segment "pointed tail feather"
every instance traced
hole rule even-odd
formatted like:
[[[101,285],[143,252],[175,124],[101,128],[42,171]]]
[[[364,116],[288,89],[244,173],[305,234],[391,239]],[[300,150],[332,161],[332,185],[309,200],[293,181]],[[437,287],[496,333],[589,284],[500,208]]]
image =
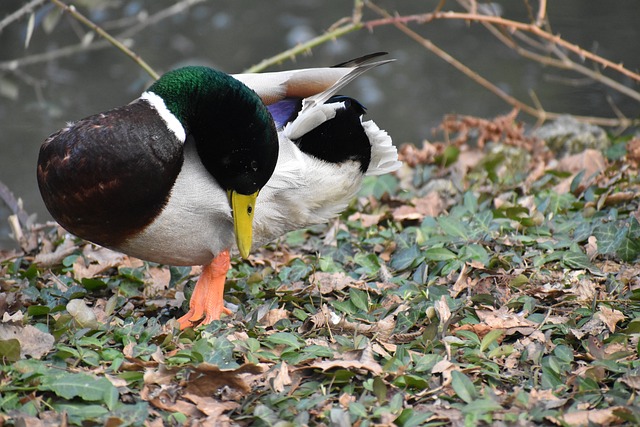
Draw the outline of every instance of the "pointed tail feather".
[[[350,71],[344,75],[339,79],[330,87],[326,89],[322,92],[304,99],[302,112],[303,111],[316,105],[325,103],[328,99],[335,95],[338,91],[364,73],[375,67],[391,62],[396,61],[393,59],[364,63],[363,63],[352,68],[346,68]]]
[[[256,73],[236,74],[232,76],[241,81],[256,92],[267,106],[289,97],[306,98],[305,108],[325,102],[339,90],[359,76],[370,69],[395,60],[382,60],[370,62],[371,60],[380,56],[385,53],[375,53],[348,61],[333,67],[313,68],[267,73]]]

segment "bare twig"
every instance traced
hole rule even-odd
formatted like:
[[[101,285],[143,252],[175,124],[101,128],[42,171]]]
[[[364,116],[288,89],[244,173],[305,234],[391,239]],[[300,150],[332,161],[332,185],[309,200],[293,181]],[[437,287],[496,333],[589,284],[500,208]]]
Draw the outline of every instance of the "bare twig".
[[[561,69],[573,71],[584,75],[595,81],[597,81],[635,100],[640,101],[640,92],[636,91],[629,87],[615,80],[589,68],[573,61],[556,46],[552,45],[550,49],[546,45],[546,50],[552,52],[558,59],[536,53],[521,46],[512,37],[491,24],[487,23],[482,24],[499,40],[522,57],[529,59],[541,64]],[[540,49],[544,48],[537,45],[536,41],[529,38],[519,32],[514,34],[531,46],[535,46]]]
[[[47,0],[31,0],[30,2],[24,5],[20,8],[14,12],[8,15],[0,21],[0,33],[6,27],[12,23],[20,19],[25,15],[33,12],[33,10],[39,6]]]
[[[182,0],[169,7],[161,10],[148,17],[138,24],[122,32],[119,36],[121,38],[130,37],[134,34],[147,27],[158,23],[163,20],[183,12],[197,4],[205,2],[207,0]]]
[[[36,64],[73,55],[82,51],[93,50],[97,50],[107,47],[111,44],[103,40],[97,40],[89,44],[81,43],[42,53],[0,62],[0,70],[15,70],[23,66]],[[125,30],[116,36],[119,39],[129,38],[146,28],[174,15],[182,12],[189,7],[207,0],[183,0],[171,6],[147,17],[139,23]]]
[[[508,94],[485,78],[481,76],[443,50],[408,27],[404,22],[426,22],[436,18],[438,14],[429,14],[393,17],[385,10],[370,2],[366,6],[384,18],[365,22],[364,27],[371,27],[392,24],[412,39],[431,51],[463,73],[468,77],[493,93],[508,104],[532,116],[541,122],[551,119],[556,119],[564,114],[548,112],[539,106],[537,108],[529,105]],[[578,120],[602,126],[626,128],[640,123],[640,121],[626,118],[606,118],[586,116],[573,116]],[[463,14],[469,16],[484,16],[482,15]]]
[[[562,39],[559,35],[554,35],[535,25],[511,20],[496,16],[470,13],[454,12],[441,12],[393,17],[389,15],[383,19],[366,22],[365,26],[370,29],[378,26],[392,24],[406,24],[412,22],[422,23],[439,19],[446,19],[461,20],[479,22],[486,22],[502,26],[508,27],[513,30],[519,30],[529,32],[556,45],[560,46],[576,54],[581,58],[585,58],[599,64],[605,68],[609,68],[636,81],[640,82],[640,74],[631,71],[624,67],[622,63],[617,64],[605,58],[584,49],[579,46]],[[373,3],[367,3],[372,7]]]
[[[254,73],[262,71],[269,67],[282,62],[286,60],[295,58],[299,54],[310,51],[314,47],[321,45],[331,40],[334,40],[356,30],[362,28],[362,24],[358,22],[350,22],[350,23],[340,26],[310,40],[262,61],[246,70],[244,71],[248,73]]]
[[[51,0],[57,7],[73,16],[77,20],[94,31],[128,56],[145,70],[153,79],[157,80],[159,76],[141,57],[132,51],[126,46],[83,15],[76,10],[74,6],[70,6],[59,0]]]
[[[545,20],[546,14],[546,0],[539,0],[539,6],[538,13],[536,18],[535,25],[541,28]]]
[[[0,182],[0,198],[4,203],[19,220],[21,224],[26,225],[29,219],[29,214],[25,211],[21,200],[16,198],[9,188],[2,182]]]
[[[0,70],[11,71],[15,71],[21,67],[49,61],[73,55],[77,53],[101,49],[111,45],[105,40],[99,40],[88,45],[81,43],[64,47],[59,49],[31,55],[16,59],[0,62]]]

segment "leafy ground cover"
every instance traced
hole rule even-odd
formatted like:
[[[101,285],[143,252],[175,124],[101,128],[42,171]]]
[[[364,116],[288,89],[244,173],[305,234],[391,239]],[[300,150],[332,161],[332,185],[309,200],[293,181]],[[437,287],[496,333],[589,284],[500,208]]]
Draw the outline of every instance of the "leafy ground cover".
[[[401,149],[405,167],[396,175],[367,180],[359,197],[344,215],[331,224],[294,232],[255,253],[248,263],[236,262],[228,278],[226,299],[235,314],[205,327],[178,332],[175,323],[198,273],[196,268],[174,268],[147,263],[79,241],[52,224],[34,227],[21,238],[23,251],[1,252],[0,277],[0,425],[358,425],[599,425],[640,423],[638,338],[640,333],[639,229],[638,214],[640,139],[608,137],[597,130],[580,128],[571,135],[546,127],[543,140],[529,137],[510,115],[490,121],[469,117],[446,117],[435,142]]]

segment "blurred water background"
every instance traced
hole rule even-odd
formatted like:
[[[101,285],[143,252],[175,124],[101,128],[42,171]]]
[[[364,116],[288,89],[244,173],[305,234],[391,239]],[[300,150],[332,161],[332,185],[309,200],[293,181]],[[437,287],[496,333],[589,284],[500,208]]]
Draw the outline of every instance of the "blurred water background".
[[[35,176],[35,168],[39,146],[46,137],[69,121],[130,102],[150,84],[150,78],[141,68],[114,48],[109,47],[19,67],[17,72],[0,72],[0,180],[22,199],[27,212],[37,214],[39,222],[50,219],[39,196]],[[367,106],[369,116],[390,133],[397,144],[418,143],[432,137],[432,130],[447,113],[469,114],[489,118],[511,111],[510,107],[391,26],[384,26],[372,31],[358,31],[314,49],[312,55],[304,55],[269,70],[330,65],[372,52],[387,51],[397,62],[374,70],[343,90]],[[230,72],[239,72],[258,62],[320,34],[339,19],[350,15],[353,3],[343,0],[272,0],[268,1],[210,0],[135,33],[132,48],[158,72],[189,64],[205,64]],[[585,115],[615,117],[606,96],[611,96],[617,107],[629,116],[639,116],[639,104],[591,82],[544,67],[520,57],[500,43],[479,25],[455,21],[438,21],[425,26],[411,25],[415,30],[517,98],[530,102],[529,91],[533,89],[548,111]],[[640,3],[636,0],[597,1],[593,0],[548,0],[548,10],[553,31],[569,41],[637,71],[640,67]],[[0,35],[0,66],[12,60],[52,51],[77,43],[86,30],[71,18],[64,15],[50,34],[43,31],[42,20],[54,6],[50,4],[35,15],[35,28],[29,44],[25,49],[26,19],[6,27]],[[153,14],[176,3],[168,0],[100,0],[102,4],[116,7],[92,8],[90,13],[79,4],[79,8],[98,24],[112,25],[130,22],[134,25],[141,13]],[[438,1],[378,1],[387,10],[399,9],[403,14],[431,11]],[[503,0],[497,2],[506,17],[526,20],[526,10],[521,1]],[[9,246],[6,208],[0,201],[0,248]],[[1,0],[0,19],[27,2],[16,0]],[[376,16],[368,12],[364,19],[372,19]]]

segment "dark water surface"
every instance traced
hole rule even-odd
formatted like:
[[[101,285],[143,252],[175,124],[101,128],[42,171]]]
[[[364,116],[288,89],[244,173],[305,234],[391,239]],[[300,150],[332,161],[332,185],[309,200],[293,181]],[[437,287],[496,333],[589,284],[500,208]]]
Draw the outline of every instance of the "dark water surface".
[[[150,83],[148,76],[135,64],[118,51],[110,47],[22,67],[14,74],[0,73],[0,94],[17,93],[16,99],[0,96],[0,180],[24,201],[25,209],[43,221],[49,219],[37,190],[35,168],[39,146],[48,135],[73,120],[126,103],[137,97]],[[432,135],[432,130],[448,112],[491,117],[511,111],[507,105],[389,25],[376,28],[374,32],[360,31],[315,49],[312,55],[303,56],[271,70],[302,67],[331,65],[369,52],[388,51],[397,62],[372,71],[347,88],[343,93],[356,97],[368,107],[369,116],[389,132],[397,143],[419,143]],[[350,15],[352,2],[341,0],[284,0],[254,1],[208,1],[141,31],[133,37],[133,49],[159,72],[194,63],[210,65],[228,72],[239,72],[258,62],[319,34],[340,18]],[[565,80],[574,76],[544,67],[519,57],[497,41],[479,25],[468,26],[458,21],[442,21],[412,28],[517,98],[529,102],[529,91],[534,90],[547,110],[573,114],[615,116],[606,100],[607,93],[628,116],[639,116],[640,110],[638,103],[601,87],[578,79],[567,85]],[[568,40],[637,71],[640,67],[640,2],[636,0],[599,1],[595,0],[548,0],[548,8],[553,30]],[[47,35],[38,25],[28,48],[24,48],[25,20],[7,27],[0,35],[0,63],[53,50],[78,42],[78,33],[86,31],[68,17],[64,17],[52,33]],[[155,13],[175,3],[167,0],[123,1],[126,6],[94,13],[90,17],[100,24],[124,16],[134,16],[142,10]],[[402,13],[429,12],[438,1],[379,1],[388,10],[398,9]],[[504,16],[516,19],[525,17],[523,2],[503,0]],[[8,246],[6,219],[8,212],[0,201],[0,248]],[[0,19],[24,3],[18,0],[1,0]],[[375,19],[369,11],[364,19]]]

